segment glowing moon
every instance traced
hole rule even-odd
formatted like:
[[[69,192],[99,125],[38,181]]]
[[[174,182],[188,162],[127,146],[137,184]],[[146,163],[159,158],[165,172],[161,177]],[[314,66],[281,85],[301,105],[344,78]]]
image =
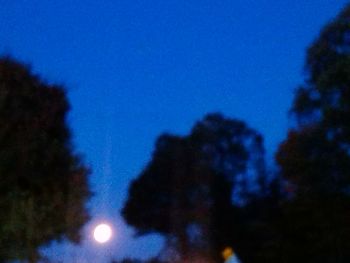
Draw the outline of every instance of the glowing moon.
[[[110,226],[106,224],[100,224],[95,227],[93,235],[95,240],[99,243],[105,243],[109,241],[112,235],[112,230]]]

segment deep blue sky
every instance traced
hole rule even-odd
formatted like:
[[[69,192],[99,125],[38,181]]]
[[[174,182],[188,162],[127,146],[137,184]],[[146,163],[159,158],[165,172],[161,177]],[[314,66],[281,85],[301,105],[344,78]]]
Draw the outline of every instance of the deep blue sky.
[[[47,253],[57,258],[74,258],[98,263],[110,255],[117,257],[154,255],[160,246],[160,238],[149,237],[136,241],[131,238],[132,231],[126,227],[119,215],[119,211],[125,199],[129,182],[138,175],[149,159],[156,137],[164,131],[182,134],[187,133],[196,120],[213,111],[220,111],[227,116],[241,118],[264,135],[266,147],[270,158],[278,144],[284,137],[289,124],[287,114],[296,86],[302,82],[305,48],[310,45],[323,25],[336,14],[348,1],[334,0],[283,1],[269,0],[142,0],[88,1],[68,0],[52,1],[0,0],[0,52],[9,54],[32,65],[33,71],[51,82],[61,83],[68,87],[72,108],[69,119],[77,149],[84,154],[86,162],[92,167],[91,184],[96,194],[89,205],[94,219],[86,228],[82,247],[62,246],[54,245]],[[92,226],[100,220],[110,220],[114,225],[116,233],[114,242],[106,246],[96,246],[88,234]]]

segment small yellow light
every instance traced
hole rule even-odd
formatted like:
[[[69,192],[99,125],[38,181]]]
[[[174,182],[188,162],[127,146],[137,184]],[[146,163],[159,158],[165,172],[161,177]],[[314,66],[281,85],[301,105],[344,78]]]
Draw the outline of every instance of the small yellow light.
[[[234,255],[233,249],[231,247],[227,247],[223,250],[222,254],[222,258],[223,257],[225,261]]]

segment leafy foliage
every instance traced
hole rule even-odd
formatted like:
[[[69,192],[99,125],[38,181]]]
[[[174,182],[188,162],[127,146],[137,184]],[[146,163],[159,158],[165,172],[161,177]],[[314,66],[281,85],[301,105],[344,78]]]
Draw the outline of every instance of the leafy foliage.
[[[292,110],[296,117],[299,125],[293,130],[289,132],[288,138],[283,142],[276,156],[277,161],[280,165],[282,174],[295,188],[294,198],[284,205],[279,231],[285,236],[280,250],[286,255],[290,255],[289,259],[282,262],[294,262],[302,260],[306,262],[346,262],[350,260],[349,248],[350,228],[349,224],[350,212],[350,150],[350,33],[350,6],[347,6],[336,18],[323,29],[319,37],[308,50],[306,63],[307,77],[304,85],[298,89]]]
[[[0,65],[0,138],[0,233],[0,260],[15,259],[27,259],[34,263],[39,257],[38,249],[41,245],[46,244],[53,240],[58,240],[65,237],[77,243],[80,238],[79,229],[89,218],[85,205],[90,195],[87,181],[88,169],[82,162],[80,157],[75,153],[71,144],[71,136],[66,120],[66,115],[70,108],[63,87],[44,83],[39,77],[32,74],[28,68],[10,58],[0,58]]]
[[[249,201],[252,195],[263,187],[264,165],[262,139],[260,135],[240,121],[225,118],[219,114],[210,114],[196,124],[188,136],[163,135],[158,138],[152,159],[137,179],[133,181],[130,187],[128,199],[122,212],[127,222],[138,230],[138,235],[156,231],[168,237],[168,246],[176,249],[178,258],[183,260],[203,257],[217,260],[220,256],[221,250],[231,242],[231,237],[228,233],[232,230],[231,217],[233,205],[232,198],[236,200],[235,204],[239,206]]]

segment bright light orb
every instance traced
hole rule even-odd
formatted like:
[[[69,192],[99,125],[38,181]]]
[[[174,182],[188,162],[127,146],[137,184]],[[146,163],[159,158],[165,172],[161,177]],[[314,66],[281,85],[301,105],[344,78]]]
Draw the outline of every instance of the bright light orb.
[[[105,243],[109,241],[112,235],[112,230],[110,226],[106,224],[100,224],[95,227],[93,235],[95,240],[99,243]]]

